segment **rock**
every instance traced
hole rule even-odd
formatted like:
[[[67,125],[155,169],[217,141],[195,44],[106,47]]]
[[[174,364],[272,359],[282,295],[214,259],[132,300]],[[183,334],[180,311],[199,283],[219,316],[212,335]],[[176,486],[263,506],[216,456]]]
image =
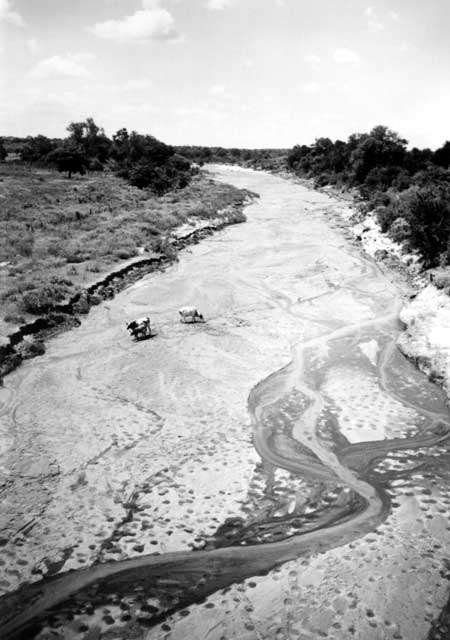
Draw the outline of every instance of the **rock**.
[[[450,269],[436,269],[430,272],[430,281],[432,281],[435,287],[439,289],[446,289],[450,287]]]
[[[375,260],[383,261],[389,258],[389,254],[387,250],[383,249],[380,249],[375,251],[374,256]]]
[[[101,297],[95,294],[93,294],[89,296],[89,301],[91,305],[99,305],[102,301]]]
[[[18,349],[23,359],[30,359],[45,353],[45,346],[42,340],[37,339],[35,340],[24,340]]]
[[[90,307],[88,294],[84,293],[83,293],[78,300],[78,301],[73,304],[73,309],[75,313],[83,314],[87,314],[89,311]]]

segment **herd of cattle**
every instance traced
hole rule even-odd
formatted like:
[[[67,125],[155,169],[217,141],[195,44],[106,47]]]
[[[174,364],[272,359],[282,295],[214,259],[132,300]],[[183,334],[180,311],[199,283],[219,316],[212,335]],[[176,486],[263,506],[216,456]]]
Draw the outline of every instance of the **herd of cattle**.
[[[149,317],[144,317],[134,320],[126,325],[129,332],[134,339],[139,340],[147,338],[152,336],[151,322]],[[205,322],[203,315],[194,307],[188,306],[179,308],[180,321],[186,323]]]

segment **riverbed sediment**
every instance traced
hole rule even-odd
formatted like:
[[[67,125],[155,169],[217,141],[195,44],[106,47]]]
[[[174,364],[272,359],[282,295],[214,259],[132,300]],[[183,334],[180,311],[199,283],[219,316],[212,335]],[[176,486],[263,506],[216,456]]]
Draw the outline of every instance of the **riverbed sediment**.
[[[2,469],[6,507],[0,560],[5,568],[4,596],[0,601],[3,631],[11,637],[30,632],[37,638],[119,637],[124,638],[277,638],[304,637],[425,638],[447,595],[445,560],[450,541],[447,517],[450,502],[448,470],[449,419],[444,394],[396,350],[395,343],[401,330],[397,315],[408,287],[389,278],[350,241],[334,212],[341,206],[337,201],[267,174],[216,168],[218,178],[255,190],[262,197],[247,209],[248,222],[202,242],[162,274],[150,274],[103,305],[95,307],[76,332],[57,336],[42,359],[32,360],[6,378],[0,397],[4,420]],[[124,333],[123,317],[152,309],[158,334],[155,340],[132,344]],[[208,318],[205,325],[182,326],[174,319],[180,302],[195,302]],[[33,584],[16,590],[25,578]]]

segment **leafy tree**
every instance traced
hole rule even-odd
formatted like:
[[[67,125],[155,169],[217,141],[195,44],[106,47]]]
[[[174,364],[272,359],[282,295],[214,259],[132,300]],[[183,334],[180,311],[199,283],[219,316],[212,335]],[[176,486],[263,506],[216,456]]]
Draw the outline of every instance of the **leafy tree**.
[[[445,168],[448,168],[450,164],[450,141],[446,141],[443,146],[436,150],[434,154],[434,158],[433,159],[436,164]]]
[[[92,118],[87,118],[85,122],[85,133],[82,144],[86,153],[91,160],[96,160],[100,163],[104,164],[107,160],[109,156],[112,144],[111,140],[105,135],[103,128],[98,127]]]
[[[167,162],[160,164],[148,159],[142,159],[131,167],[129,174],[129,183],[140,188],[149,188],[159,196],[170,190],[176,188],[182,188],[188,185],[191,175],[190,164],[186,159],[175,153]]]
[[[351,154],[350,161],[353,174],[353,178],[356,183],[362,183],[372,169],[376,167],[401,166],[405,157],[407,141],[399,137],[398,134],[384,126],[381,125],[374,128],[371,132],[360,137],[359,140],[355,140],[356,145]]]
[[[77,147],[82,152],[89,158],[89,166],[98,167],[100,163],[105,164],[109,157],[112,144],[111,140],[105,135],[104,130],[97,125],[92,117],[88,117],[85,122],[73,122],[68,125],[67,130],[69,133],[69,141],[73,147]]]
[[[423,170],[432,163],[434,159],[434,155],[431,149],[419,149],[415,147],[407,152],[405,156],[404,162],[404,166],[411,174],[415,174],[419,171]]]
[[[44,135],[39,135],[34,137],[30,136],[26,138],[26,141],[21,150],[21,159],[26,162],[35,162],[44,161],[49,153],[56,147],[55,143]]]
[[[450,188],[446,187],[431,187],[419,190],[410,198],[407,214],[407,220],[412,230],[408,241],[412,249],[417,249],[423,258],[426,267],[433,267],[439,264],[440,255],[444,253],[448,247],[450,236]]]
[[[69,139],[76,145],[82,146],[86,128],[87,127],[86,122],[73,122],[68,125],[66,129],[69,133]]]
[[[89,161],[87,157],[80,148],[70,144],[58,147],[49,153],[47,157],[48,164],[54,164],[59,172],[67,172],[69,180],[72,176],[72,174],[77,173],[84,175],[88,166]]]
[[[6,148],[5,149],[3,138],[0,138],[0,162],[3,162],[6,158],[8,154]]]

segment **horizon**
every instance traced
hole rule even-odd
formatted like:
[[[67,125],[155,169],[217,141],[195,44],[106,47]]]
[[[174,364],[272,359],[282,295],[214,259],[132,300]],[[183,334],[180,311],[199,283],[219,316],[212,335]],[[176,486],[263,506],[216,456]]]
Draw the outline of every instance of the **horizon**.
[[[172,146],[201,146],[249,149],[288,149],[297,144],[311,144],[317,137],[346,140],[351,133],[366,133],[381,122],[409,141],[409,147],[439,148],[450,136],[444,125],[450,105],[450,89],[442,82],[450,70],[447,36],[450,8],[444,0],[433,0],[425,5],[419,0],[411,0],[406,7],[398,0],[382,0],[374,4],[360,0],[349,0],[338,7],[333,0],[319,0],[314,6],[292,0],[99,0],[95,2],[67,0],[0,0],[0,20],[3,104],[0,108],[0,134],[6,136],[44,135],[54,138],[66,137],[66,125],[92,116],[109,137],[121,127],[152,135]]]

